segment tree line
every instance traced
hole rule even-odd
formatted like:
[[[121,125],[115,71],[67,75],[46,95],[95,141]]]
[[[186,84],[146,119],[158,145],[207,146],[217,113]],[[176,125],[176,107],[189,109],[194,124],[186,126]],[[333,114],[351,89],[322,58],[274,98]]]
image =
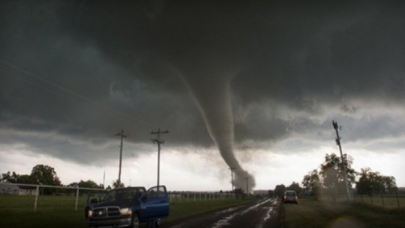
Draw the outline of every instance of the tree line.
[[[394,193],[397,189],[395,177],[391,176],[385,176],[371,170],[371,168],[362,168],[360,172],[355,171],[352,167],[353,159],[351,156],[343,155],[343,162],[340,157],[333,153],[331,154],[326,154],[324,162],[318,167],[321,169],[314,169],[305,175],[301,183],[303,187],[301,188],[298,183],[293,182],[290,186],[286,187],[283,185],[277,185],[273,191],[269,191],[269,195],[275,195],[281,197],[285,190],[294,190],[299,194],[318,196],[322,195],[331,197],[334,202],[339,195],[344,195],[346,190],[344,179],[345,172],[343,167],[346,167],[348,189],[353,195],[354,191],[358,194],[379,194]],[[359,179],[356,181],[356,176]]]
[[[18,174],[14,171],[12,172],[8,171],[8,172],[1,175],[1,182],[7,182],[19,184],[27,184],[44,185],[59,186],[63,186],[54,168],[48,165],[38,164],[32,168],[31,174]],[[76,187],[76,186],[84,188],[99,188],[104,189],[104,186],[95,182],[91,180],[85,181],[81,180],[78,182],[73,182],[65,186],[68,187]],[[40,194],[44,194],[46,195],[58,193],[64,193],[69,190],[64,189],[50,188],[40,188]]]

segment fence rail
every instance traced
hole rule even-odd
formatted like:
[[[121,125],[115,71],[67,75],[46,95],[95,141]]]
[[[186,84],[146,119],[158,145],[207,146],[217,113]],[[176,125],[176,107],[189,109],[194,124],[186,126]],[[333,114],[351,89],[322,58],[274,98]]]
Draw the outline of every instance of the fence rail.
[[[353,193],[350,197],[350,202],[357,203],[369,204],[374,206],[378,206],[388,208],[405,208],[405,192],[401,191],[397,191],[392,193],[380,193],[376,192],[368,194],[361,194]],[[318,200],[324,201],[347,202],[347,198],[346,195],[338,195],[334,197],[330,195],[326,194],[321,194],[316,197]],[[312,196],[302,195],[298,197],[314,197],[316,196]]]
[[[383,193],[377,194],[366,194],[368,195],[362,194],[357,194],[353,196],[353,200],[356,202],[364,203],[379,206],[390,208],[399,207],[397,208],[404,207],[405,207],[405,194],[398,194],[398,192],[397,192],[393,194],[381,194]]]
[[[13,184],[13,186],[17,186],[30,187],[36,188],[35,193],[34,209],[35,213],[37,209],[38,198],[40,191],[41,188],[49,188],[64,189],[68,189],[76,191],[75,210],[77,211],[78,206],[78,202],[79,198],[80,190],[101,191],[106,191],[106,190],[98,188],[90,188],[75,186],[76,187],[68,186],[61,186],[43,185],[23,184]],[[5,192],[5,194],[15,194],[12,192]]]
[[[74,208],[77,212],[79,201],[79,196],[81,197],[80,204],[85,204],[85,200],[87,199],[87,193],[90,191],[106,191],[108,190],[97,188],[88,188],[76,186],[75,187],[67,186],[38,185],[28,184],[14,184],[14,186],[30,187],[34,194],[28,194],[24,196],[20,196],[25,199],[22,207],[27,208],[27,199],[33,197],[35,198],[33,207],[35,212],[37,211],[38,204],[40,196],[40,190],[45,188],[62,189],[66,189],[66,190],[61,197],[66,197],[61,199],[68,200],[70,197],[75,196]],[[230,193],[210,192],[195,191],[177,192],[172,191],[168,193],[170,202],[188,202],[217,200],[232,199],[236,198],[235,194]],[[10,191],[6,192],[2,192],[8,195],[19,195],[20,192],[16,191]],[[48,202],[47,199],[43,199],[44,202]],[[49,198],[48,196],[44,196],[44,198]],[[58,196],[61,194],[54,194]]]
[[[235,194],[231,193],[210,192],[169,192],[169,196],[170,202],[181,202],[200,201],[219,200],[230,199],[234,199],[236,198]]]

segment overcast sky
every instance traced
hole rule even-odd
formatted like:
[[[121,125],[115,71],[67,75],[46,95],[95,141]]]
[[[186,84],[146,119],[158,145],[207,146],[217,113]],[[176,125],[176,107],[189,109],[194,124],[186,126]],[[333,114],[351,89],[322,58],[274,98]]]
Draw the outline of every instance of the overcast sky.
[[[29,174],[34,165],[45,164],[54,167],[63,184],[90,179],[102,184],[105,170],[107,186],[118,177],[119,137],[115,135],[122,130],[129,135],[124,141],[122,179],[125,184],[150,187],[156,184],[157,146],[151,142],[151,131],[166,130],[161,156],[161,183],[173,190],[227,190],[231,188],[229,167],[236,167],[237,186],[244,187],[245,176],[255,189],[272,189],[278,184],[300,182],[306,173],[319,167],[326,153],[338,153],[332,119],[342,126],[341,134],[343,151],[354,158],[353,167],[358,171],[365,167],[396,178],[397,186],[405,186],[405,63],[405,1],[347,1],[300,3],[277,1],[244,4],[203,1],[40,1],[1,1],[0,6],[0,172],[14,171],[20,174]]]

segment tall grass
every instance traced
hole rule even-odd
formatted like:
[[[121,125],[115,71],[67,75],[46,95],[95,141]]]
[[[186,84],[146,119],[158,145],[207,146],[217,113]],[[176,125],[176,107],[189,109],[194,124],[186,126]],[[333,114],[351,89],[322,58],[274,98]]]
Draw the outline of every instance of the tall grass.
[[[288,204],[283,206],[285,217],[284,216],[285,227],[290,228],[298,228],[335,227],[353,227],[357,228],[364,227],[377,228],[382,227],[405,227],[405,208],[397,208],[393,209],[373,206],[368,204],[352,202],[351,203],[343,202],[334,203],[330,201],[320,201],[310,198],[305,198],[300,200],[299,204],[297,205]]]

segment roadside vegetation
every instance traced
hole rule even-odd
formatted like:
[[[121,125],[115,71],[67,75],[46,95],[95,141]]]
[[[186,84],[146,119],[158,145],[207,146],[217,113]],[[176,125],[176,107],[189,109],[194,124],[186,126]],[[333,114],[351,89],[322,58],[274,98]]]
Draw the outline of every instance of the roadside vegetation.
[[[317,200],[314,198],[301,198],[298,204],[283,204],[285,228],[302,228],[331,227],[360,228],[377,228],[382,227],[386,228],[395,227],[405,227],[405,208],[385,208],[364,203],[358,202],[346,203],[348,202],[339,202],[335,203],[330,201],[325,201]]]
[[[35,196],[0,195],[0,228],[28,227],[37,227],[46,228],[50,227],[69,228],[73,227],[78,228],[83,228],[87,227],[84,215],[84,209],[86,197],[79,197],[78,206],[78,210],[75,212],[75,202],[76,198],[73,196],[39,196],[36,213],[34,210]],[[219,200],[195,201],[172,202],[170,205],[170,214],[168,219],[162,220],[162,224],[175,222],[181,219],[233,206],[252,202],[254,198],[246,198],[244,199],[229,199]]]

